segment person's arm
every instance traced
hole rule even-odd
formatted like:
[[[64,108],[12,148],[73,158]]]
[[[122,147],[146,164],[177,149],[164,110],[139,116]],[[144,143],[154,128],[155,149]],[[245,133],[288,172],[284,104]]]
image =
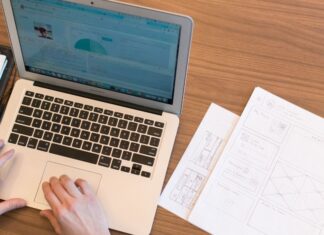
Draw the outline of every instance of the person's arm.
[[[95,194],[86,181],[79,179],[73,182],[68,176],[64,175],[59,178],[53,177],[48,182],[44,182],[42,185],[45,197],[51,208],[51,210],[44,210],[40,212],[40,215],[46,217],[52,225],[56,233],[64,235],[109,235],[108,224],[103,210]]]
[[[16,198],[12,198],[14,199],[9,199],[0,203],[0,215],[1,215],[9,211],[20,208],[26,206],[26,201],[22,199]],[[1,167],[9,160],[13,157],[14,153],[14,150],[12,149],[4,153],[0,156],[0,170],[1,172]],[[4,146],[4,141],[2,140],[0,140],[0,151]]]

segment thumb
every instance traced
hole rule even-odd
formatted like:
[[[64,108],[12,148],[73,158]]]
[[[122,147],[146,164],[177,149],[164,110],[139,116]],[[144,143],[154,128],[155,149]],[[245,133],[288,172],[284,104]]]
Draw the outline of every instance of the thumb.
[[[47,218],[51,224],[57,234],[62,234],[60,226],[58,222],[53,213],[53,211],[48,209],[49,210],[42,210],[40,213],[41,216]]]
[[[26,206],[26,201],[22,199],[14,198],[16,199],[11,199],[4,201],[0,203],[0,215],[1,215],[9,211]]]

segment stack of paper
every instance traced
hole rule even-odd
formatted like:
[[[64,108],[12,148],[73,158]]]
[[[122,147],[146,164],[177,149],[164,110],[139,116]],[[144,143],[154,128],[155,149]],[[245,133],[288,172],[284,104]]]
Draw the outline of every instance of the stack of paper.
[[[7,64],[7,59],[5,55],[1,55],[0,53],[0,80]]]
[[[199,127],[184,156],[161,196],[160,205],[210,233],[220,235],[285,235],[289,234],[300,235],[324,235],[324,119],[298,107],[260,88],[256,88],[221,154],[216,152],[211,161],[214,162],[221,155],[215,167],[210,170],[210,174],[203,179],[206,183],[199,187],[199,192],[195,194],[195,200],[189,200],[196,182],[196,177],[186,173],[187,169],[184,165],[193,162],[195,158],[202,159],[200,150],[204,145],[204,136],[201,136],[201,128]],[[217,128],[224,127],[224,120],[220,124],[215,120],[212,126],[210,122],[203,129],[211,131],[217,136],[224,136]],[[225,117],[226,111],[219,109],[212,115]],[[228,116],[227,126],[234,125],[233,120]],[[190,148],[191,157],[187,162],[184,160]],[[212,120],[211,112],[208,111],[205,118]],[[183,207],[187,208],[186,213],[179,213]],[[228,135],[232,129],[228,128]],[[225,143],[226,138],[222,138]],[[213,149],[210,145],[208,149]]]

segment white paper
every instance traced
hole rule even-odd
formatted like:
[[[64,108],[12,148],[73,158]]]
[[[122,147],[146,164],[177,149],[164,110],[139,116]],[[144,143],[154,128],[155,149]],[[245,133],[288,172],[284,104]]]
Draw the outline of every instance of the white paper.
[[[259,88],[256,88],[246,107],[215,168],[209,178],[188,220],[212,234],[225,235],[324,235],[324,123],[323,119]]]
[[[184,219],[187,219],[206,181],[226,143],[239,117],[215,104],[211,104],[204,118],[191,141],[163,192],[160,199],[159,205],[179,216]]]
[[[0,77],[1,79],[4,70],[7,63],[7,60],[5,55],[1,55],[0,53]]]

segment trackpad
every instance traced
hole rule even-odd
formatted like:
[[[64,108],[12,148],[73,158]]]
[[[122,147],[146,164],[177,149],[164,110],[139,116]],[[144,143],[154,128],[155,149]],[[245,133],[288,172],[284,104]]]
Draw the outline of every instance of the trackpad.
[[[95,192],[97,193],[100,181],[102,176],[100,174],[88,171],[83,170],[65,165],[59,164],[52,162],[47,162],[41,181],[39,185],[35,200],[36,203],[40,203],[45,205],[49,205],[48,204],[44,196],[42,188],[42,183],[45,181],[49,181],[49,179],[53,176],[59,177],[60,176],[64,174],[68,176],[74,181],[79,178],[86,180],[90,185]]]

